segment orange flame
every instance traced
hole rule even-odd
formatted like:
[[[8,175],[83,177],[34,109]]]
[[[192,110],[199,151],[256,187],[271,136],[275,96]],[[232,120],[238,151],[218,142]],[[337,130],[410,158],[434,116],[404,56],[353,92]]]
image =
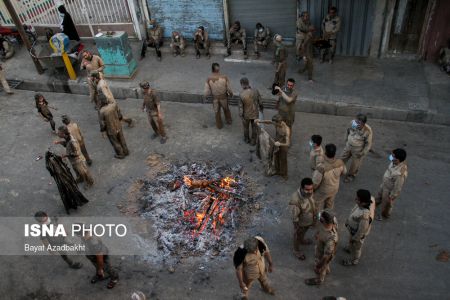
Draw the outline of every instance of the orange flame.
[[[185,185],[189,187],[192,185],[192,179],[190,177],[186,176],[184,176],[183,179]]]

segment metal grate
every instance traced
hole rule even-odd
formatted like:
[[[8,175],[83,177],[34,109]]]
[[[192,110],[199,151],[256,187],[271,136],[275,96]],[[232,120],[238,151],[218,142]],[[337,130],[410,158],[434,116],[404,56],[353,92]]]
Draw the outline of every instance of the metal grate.
[[[18,87],[23,81],[21,80],[7,80],[8,84],[9,84],[10,88],[14,89]],[[1,85],[0,87],[0,91],[3,91],[3,87]]]

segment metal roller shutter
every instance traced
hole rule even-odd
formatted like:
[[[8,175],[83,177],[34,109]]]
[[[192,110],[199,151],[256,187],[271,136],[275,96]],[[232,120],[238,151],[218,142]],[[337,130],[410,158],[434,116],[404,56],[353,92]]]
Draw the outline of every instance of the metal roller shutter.
[[[338,14],[341,18],[341,29],[338,37],[336,53],[340,55],[349,56],[368,56],[370,44],[372,36],[372,31],[376,1],[372,0],[300,0],[300,11],[309,11],[311,21],[316,28],[320,30],[322,19],[326,16],[329,6],[336,6],[338,10]]]
[[[234,21],[239,20],[242,26],[246,29],[248,37],[253,37],[253,35],[256,23],[260,22],[265,26],[269,26],[272,32],[280,34],[287,39],[295,39],[296,26],[297,4],[297,0],[280,0],[276,1],[272,0],[228,0],[230,26]]]

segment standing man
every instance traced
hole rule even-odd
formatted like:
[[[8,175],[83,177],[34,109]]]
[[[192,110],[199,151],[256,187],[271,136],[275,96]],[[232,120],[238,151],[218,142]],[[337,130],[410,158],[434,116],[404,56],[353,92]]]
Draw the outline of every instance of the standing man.
[[[209,57],[210,59],[210,42],[209,38],[208,33],[205,29],[204,26],[199,26],[194,34],[194,41],[196,53],[196,58],[199,59],[200,57],[200,49],[205,49],[205,53],[208,59]]]
[[[230,82],[227,76],[220,74],[220,67],[218,63],[212,63],[212,73],[206,81],[204,89],[204,96],[207,97],[211,95],[213,96],[213,106],[215,114],[216,126],[220,130],[223,126],[221,115],[221,109],[223,109],[225,117],[226,123],[230,125],[232,121],[231,113],[228,104],[228,97],[232,97],[233,93],[231,89]]]
[[[81,151],[83,155],[86,160],[87,165],[89,166],[92,164],[92,160],[91,160],[86,148],[83,135],[82,134],[80,128],[77,123],[73,122],[67,115],[62,115],[62,122],[67,128],[71,136],[73,136],[77,141],[80,147]]]
[[[55,247],[59,247],[65,245],[70,245],[70,243],[66,240],[64,236],[58,236],[46,235],[40,237],[42,242],[47,250],[48,246]],[[49,218],[46,212],[42,211],[37,211],[34,216],[35,220],[40,224],[44,224],[48,225],[53,224],[54,227],[57,227],[58,221],[56,217]],[[65,251],[59,251],[55,253],[58,253],[64,261],[68,264],[70,268],[75,269],[79,269],[83,266],[82,263],[72,261],[72,260]],[[51,251],[50,253],[54,254],[55,252]]]
[[[100,105],[98,90],[100,90],[104,97],[107,101],[107,103],[116,104],[118,107],[118,105],[105,79],[102,78],[100,73],[93,71],[91,74],[91,83],[96,92],[94,100],[96,104],[96,110],[98,110]],[[134,127],[134,123],[132,119],[125,116],[122,116],[122,117],[121,121],[127,123],[130,128]]]
[[[146,39],[143,43],[141,53],[141,60],[144,58],[146,53],[147,47],[150,47],[155,48],[156,53],[158,61],[161,61],[161,53],[160,48],[162,47],[163,43],[163,28],[157,24],[155,19],[151,19],[148,27],[146,31],[147,34]]]
[[[4,60],[11,58],[14,55],[15,51],[14,47],[11,44],[8,40],[4,39],[2,35],[0,33],[0,58]]]
[[[336,217],[330,212],[326,210],[321,212],[319,219],[320,223],[319,228],[316,234],[315,265],[314,271],[318,275],[313,278],[306,279],[305,282],[308,285],[321,285],[325,278],[326,274],[330,274],[330,268],[329,266],[335,255],[337,248],[338,238],[338,234],[337,227],[338,225]]]
[[[303,11],[297,21],[296,45],[296,56],[297,60],[300,60],[303,55],[301,55],[302,49],[305,41],[307,40],[311,40],[312,38],[312,33],[315,31],[314,26],[311,25],[309,13],[307,11]]]
[[[271,295],[275,294],[275,290],[271,287],[267,277],[267,273],[265,263],[266,259],[269,265],[268,268],[270,274],[273,270],[273,264],[269,249],[262,237],[256,236],[255,237],[251,237],[245,240],[243,245],[240,246],[236,251],[233,258],[236,274],[242,294],[242,299],[247,300],[249,290],[255,280],[259,281],[264,291]]]
[[[143,101],[142,110],[147,113],[148,119],[151,126],[154,132],[152,137],[153,139],[159,136],[161,137],[160,141],[161,145],[165,143],[167,139],[164,128],[163,122],[163,118],[160,106],[160,102],[159,98],[153,89],[150,88],[149,82],[145,81],[140,83],[140,87],[142,88],[144,100]]]
[[[224,56],[227,57],[231,55],[231,47],[233,43],[236,44],[241,44],[243,45],[243,49],[244,59],[248,59],[247,51],[246,36],[246,32],[244,28],[241,28],[240,22],[239,21],[235,21],[233,25],[230,27],[227,39],[227,54]]]
[[[50,108],[47,101],[46,100],[42,94],[35,94],[34,99],[35,97],[35,104],[38,112],[43,118],[46,122],[50,122],[51,127],[54,134],[55,133],[56,134],[55,122],[54,122],[52,113],[50,112]]]
[[[6,76],[3,68],[1,64],[0,67],[0,80],[2,85],[5,92],[9,95],[13,94],[8,83],[6,79]]]
[[[173,31],[171,35],[171,40],[170,47],[172,48],[173,56],[176,57],[177,55],[181,55],[183,58],[185,55],[184,50],[186,46],[186,42],[184,38],[179,32],[175,31]]]
[[[318,165],[313,173],[314,191],[314,196],[318,210],[327,209],[333,209],[334,205],[334,199],[339,189],[340,177],[346,173],[346,168],[344,162],[340,159],[335,159],[336,147],[334,144],[327,144],[325,147],[325,154],[323,162]]]
[[[92,263],[96,270],[96,274],[92,278],[90,282],[94,284],[105,279],[110,278],[106,288],[110,289],[114,288],[118,282],[119,278],[117,271],[111,266],[108,248],[103,243],[99,237],[88,235],[90,234],[82,235],[80,231],[75,232],[80,236],[82,241],[86,247],[85,254],[86,252],[86,258]]]
[[[115,151],[115,158],[120,159],[126,158],[124,157],[130,154],[129,153],[122,130],[121,119],[122,119],[122,115],[116,103],[108,103],[106,98],[102,98],[101,105],[102,105],[99,112],[99,118],[100,128],[103,138],[107,136]]]
[[[323,162],[324,160],[324,151],[321,145],[322,141],[322,137],[319,135],[313,135],[312,134],[310,142],[309,140],[310,152],[310,164],[312,171],[316,170],[317,166]]]
[[[368,124],[366,124],[367,120],[367,116],[361,113],[356,116],[356,119],[352,120],[351,125],[347,130],[346,141],[346,145],[342,154],[341,159],[346,163],[350,158],[352,159],[349,170],[344,182],[349,182],[353,181],[360,168],[363,158],[367,155],[371,148],[372,144],[373,135],[372,130]]]
[[[337,8],[333,6],[330,7],[328,15],[323,19],[322,26],[323,39],[328,40],[331,46],[329,49],[321,49],[321,63],[324,62],[326,54],[329,54],[329,63],[332,65],[336,49],[337,39],[337,34],[340,30],[341,20],[339,16],[337,16]]]
[[[307,71],[308,79],[309,83],[313,83],[313,68],[314,70],[313,61],[313,45],[312,34],[306,36],[299,50],[300,57],[301,57],[304,63],[304,67],[299,69],[299,73],[301,74]]]
[[[240,94],[239,107],[239,114],[242,119],[244,128],[244,141],[252,145],[256,145],[257,130],[257,126],[254,121],[259,118],[259,112],[263,110],[263,105],[259,91],[256,89],[252,89],[249,84],[249,80],[245,77],[240,80],[241,88],[242,86],[243,90]],[[251,141],[249,135],[249,126],[251,127],[252,135]]]
[[[291,140],[291,131],[289,127],[283,120],[281,116],[278,114],[272,117],[272,121],[266,120],[257,120],[255,121],[257,125],[261,124],[270,124],[275,126],[276,134],[273,153],[275,164],[275,174],[282,176],[286,181],[288,178],[288,164],[287,160],[288,152]]]
[[[289,78],[286,85],[282,91],[281,86],[277,86],[274,88],[278,93],[278,100],[276,106],[278,109],[278,113],[282,118],[282,119],[291,130],[295,119],[295,105],[298,95],[295,89],[295,79]]]
[[[271,33],[269,27],[265,27],[260,23],[256,23],[256,28],[254,32],[254,50],[257,57],[258,59],[260,56],[260,48],[267,49],[271,39]]]
[[[372,196],[368,190],[361,189],[357,191],[355,200],[356,204],[352,210],[345,224],[346,228],[349,230],[350,236],[348,246],[344,250],[350,254],[350,258],[342,261],[343,266],[358,265],[361,254],[361,251],[365,238],[369,233],[374,216],[371,210],[371,206],[376,204],[372,200]]]
[[[278,34],[278,35],[275,36],[275,45],[274,58],[273,62],[275,66],[275,73],[274,82],[273,84],[279,87],[283,87],[285,84],[285,80],[287,68],[287,58],[288,54],[284,44],[283,45],[283,40],[282,36]]]
[[[309,239],[305,239],[306,232],[315,224],[316,220],[317,212],[313,197],[313,182],[311,178],[302,179],[300,188],[292,195],[289,204],[292,215],[292,219],[294,227],[294,255],[301,260],[305,260],[305,255],[300,250],[300,244],[308,245],[313,242]]]
[[[105,67],[103,60],[97,55],[92,54],[89,50],[85,50],[81,53],[83,58],[80,67],[81,70],[87,70],[87,79],[89,90],[90,98],[92,103],[97,103],[97,99],[98,95],[97,88],[92,82],[91,75],[94,72],[98,73],[100,79],[104,79],[103,71]]]
[[[54,144],[60,144],[66,148],[66,155],[63,155],[62,158],[68,158],[76,175],[77,175],[76,182],[79,183],[84,182],[85,189],[90,188],[94,183],[93,178],[86,164],[86,160],[82,153],[79,145],[77,140],[70,134],[66,126],[60,126],[58,129],[58,136],[64,140],[59,141],[55,141]]]
[[[380,186],[376,200],[378,212],[376,217],[380,220],[390,217],[394,202],[400,195],[403,186],[405,182],[408,175],[406,160],[407,154],[405,150],[400,148],[396,148],[398,149],[393,150],[389,157],[390,163],[387,170],[385,171],[382,182]]]

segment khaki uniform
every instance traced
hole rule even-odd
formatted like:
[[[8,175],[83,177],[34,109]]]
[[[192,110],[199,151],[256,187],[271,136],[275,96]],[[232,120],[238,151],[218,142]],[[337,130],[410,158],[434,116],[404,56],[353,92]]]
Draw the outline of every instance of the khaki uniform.
[[[98,106],[99,108],[100,106],[100,100],[98,97],[98,91],[100,90],[103,95],[107,100],[108,105],[109,104],[114,104],[118,105],[106,81],[107,80],[101,79],[96,85],[94,81],[93,84],[94,88],[95,87],[96,92],[94,100],[96,101],[96,110]],[[129,127],[132,127],[132,119],[122,115],[122,117],[121,121],[127,123]]]
[[[312,170],[314,171],[318,165],[322,163],[324,160],[324,151],[321,145],[316,149],[312,149],[310,152],[310,165]]]
[[[334,205],[334,199],[339,189],[340,177],[346,174],[346,169],[345,165],[343,161],[339,159],[331,159],[327,157],[324,157],[324,161],[315,168],[317,169],[313,172],[314,194],[314,198],[316,203],[316,207],[320,210],[324,209],[333,209]]]
[[[208,33],[205,29],[205,31],[203,31],[203,35],[196,32],[194,34],[194,41],[196,53],[198,55],[200,55],[200,49],[205,49],[206,55],[209,56],[210,54],[209,49],[210,51],[210,42]]]
[[[144,98],[142,108],[147,114],[149,122],[152,128],[156,134],[162,137],[166,136],[163,123],[159,116],[158,106],[160,102],[159,98],[153,90],[149,89],[148,93],[144,92]]]
[[[297,57],[302,56],[301,53],[303,46],[305,41],[313,39],[310,30],[312,27],[311,23],[309,20],[305,22],[302,18],[298,18],[297,22],[296,43],[296,53]]]
[[[181,34],[175,35],[177,34],[172,33],[171,37],[171,41],[170,46],[172,49],[173,54],[177,54],[184,55],[184,50],[186,47],[186,42],[184,38]],[[178,38],[176,37],[177,35],[178,37]]]
[[[302,48],[301,48],[299,53],[300,55],[303,59],[304,63],[304,68],[300,69],[298,73],[302,73],[306,71],[308,72],[308,80],[312,80],[314,67],[313,64],[313,47],[312,38],[309,38],[303,42]]]
[[[3,40],[2,44],[4,53],[2,58],[4,59],[8,59],[10,58],[14,55],[15,51],[14,47],[7,41],[5,40]]]
[[[100,132],[106,132],[109,139],[118,157],[123,157],[128,155],[129,153],[122,130],[121,122],[122,116],[120,110],[116,104],[108,104],[102,107],[99,112]]]
[[[103,71],[105,66],[104,65],[103,61],[99,56],[95,55],[93,55],[91,60],[90,61],[83,58],[80,68],[82,69],[86,69],[88,77],[87,78],[91,102],[96,103],[97,103],[98,92],[90,77],[91,73],[94,72],[98,72],[101,80],[102,78],[103,80],[104,76]],[[89,63],[85,65],[84,66],[85,62]]]
[[[91,162],[91,160],[85,146],[84,138],[83,137],[80,129],[77,123],[73,122],[71,122],[67,125],[66,126],[67,128],[71,136],[72,136],[76,139],[78,143],[82,153],[88,164],[92,163]]]
[[[147,47],[150,47],[155,48],[156,53],[159,58],[161,57],[161,53],[160,48],[162,47],[163,43],[163,33],[164,31],[162,27],[158,25],[157,25],[153,28],[147,27],[146,34],[147,32],[147,39],[144,40],[143,43],[141,51],[141,58],[145,57]]]
[[[258,54],[261,49],[261,48],[266,49],[267,49],[271,39],[271,35],[269,27],[265,27],[262,32],[257,29],[255,29],[254,34],[254,52]]]
[[[288,54],[286,49],[283,43],[277,42],[275,43],[276,47],[274,53],[275,73],[274,82],[277,86],[282,87],[285,85],[285,80],[287,68],[287,58]]]
[[[355,129],[350,126],[347,130],[346,145],[343,152],[341,159],[346,163],[352,157],[352,161],[348,173],[349,176],[355,176],[358,172],[362,162],[363,158],[367,155],[371,148],[372,144],[373,135],[372,130],[369,125],[365,124],[365,126],[361,129]]]
[[[6,79],[6,76],[4,71],[1,65],[0,66],[0,80],[4,90],[8,93],[12,93],[12,92],[8,83]]]
[[[213,97],[213,108],[215,113],[216,127],[220,130],[223,126],[221,115],[221,109],[223,109],[225,115],[225,119],[227,124],[231,124],[232,120],[231,113],[228,104],[228,97],[232,97],[233,93],[231,89],[230,81],[226,75],[217,74],[213,73],[206,81],[204,89],[204,93],[205,97],[212,95]]]
[[[65,144],[66,150],[66,154],[77,176],[77,182],[84,182],[87,188],[93,185],[94,181],[90,172],[87,167],[85,158],[82,153],[78,142],[75,137],[71,135],[69,141]]]
[[[254,253],[247,253],[244,259],[243,265],[243,270],[244,276],[243,280],[248,289],[243,296],[247,297],[250,289],[254,281],[257,280],[260,282],[262,288],[267,292],[272,291],[269,281],[267,277],[264,255],[264,253],[261,253],[259,250]],[[260,237],[254,237],[256,238],[265,245],[266,249],[265,251],[269,251],[268,247],[264,240]]]
[[[288,178],[288,164],[287,159],[289,146],[282,146],[276,147],[275,145],[274,156],[276,173],[286,179]],[[276,126],[276,133],[275,142],[286,143],[288,138],[289,127],[282,121],[280,126]]]
[[[294,227],[294,251],[300,251],[300,245],[304,240],[305,235],[309,228],[314,225],[316,218],[317,212],[313,197],[313,196],[308,197],[304,197],[299,189],[292,195],[289,202],[289,206],[291,211],[292,219]]]
[[[321,58],[324,59],[328,51],[330,55],[330,59],[333,59],[335,54],[336,48],[336,44],[337,34],[340,30],[341,22],[341,20],[339,16],[332,17],[328,14],[323,20],[322,24],[322,28],[323,38],[324,39],[329,41],[331,45],[331,49],[322,49],[321,54]]]
[[[246,33],[245,29],[241,27],[238,31],[232,26],[229,31],[227,39],[227,50],[230,54],[232,44],[242,44],[243,46],[244,55],[246,55],[247,51],[246,37]]]
[[[324,281],[326,274],[330,273],[330,269],[329,265],[334,257],[337,249],[338,238],[338,234],[337,229],[335,226],[329,231],[325,230],[321,225],[316,235],[317,239],[315,253],[316,269],[318,268],[317,264],[321,262],[325,255],[329,257],[322,267],[318,271],[318,279],[322,282]]]
[[[362,208],[357,205],[355,205],[350,214],[345,224],[350,233],[349,245],[348,248],[350,252],[351,257],[350,257],[352,264],[357,264],[361,255],[361,251],[365,238],[369,233],[374,216],[370,209]],[[374,207],[374,200],[373,205]]]
[[[394,202],[399,196],[408,174],[407,165],[405,160],[397,165],[391,163],[388,168],[385,172],[383,178],[382,184],[380,186],[376,200],[378,207],[381,203],[381,213],[383,217],[387,218],[390,216],[393,206]]]
[[[288,91],[285,87],[284,92],[288,97],[293,98],[291,102],[289,103],[284,99],[282,95],[279,96],[278,100],[276,105],[278,109],[278,112],[281,116],[286,124],[287,125],[291,128],[295,120],[295,104],[298,96],[297,92],[294,88],[290,91]]]
[[[250,142],[252,145],[256,144],[257,130],[257,126],[254,122],[255,119],[258,119],[259,115],[259,111],[263,111],[263,107],[261,97],[259,91],[255,89],[249,88],[243,90],[240,94],[239,109],[240,115],[242,119],[244,128],[244,138],[246,142]],[[249,126],[251,126],[252,134],[251,142],[250,140],[249,133]]]

